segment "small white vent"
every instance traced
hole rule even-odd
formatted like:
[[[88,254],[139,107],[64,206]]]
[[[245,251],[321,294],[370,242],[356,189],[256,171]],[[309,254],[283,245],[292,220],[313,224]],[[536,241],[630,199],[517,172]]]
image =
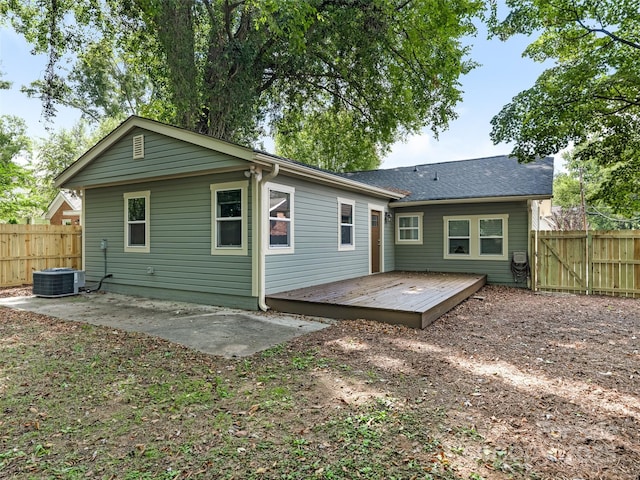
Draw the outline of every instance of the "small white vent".
[[[133,137],[133,159],[144,159],[144,135],[137,135]]]

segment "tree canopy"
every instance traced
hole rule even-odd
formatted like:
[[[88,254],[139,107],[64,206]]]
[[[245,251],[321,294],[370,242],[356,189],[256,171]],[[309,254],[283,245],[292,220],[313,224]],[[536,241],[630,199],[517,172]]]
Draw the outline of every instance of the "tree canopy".
[[[123,116],[134,113],[234,142],[252,144],[267,133],[277,138],[278,150],[301,161],[312,162],[327,158],[331,167],[346,170],[362,167],[362,157],[369,168],[376,167],[391,144],[429,125],[437,135],[455,115],[454,107],[461,98],[459,78],[473,67],[461,38],[476,33],[471,20],[482,12],[483,2],[476,0],[246,0],[56,0],[33,3],[26,0],[10,2],[0,12],[40,53],[48,52],[49,60],[43,79],[28,86],[29,93],[42,97],[45,115],[54,116],[57,103],[80,108],[88,117]]]
[[[70,129],[63,129],[49,133],[47,137],[33,142],[33,150],[31,163],[33,178],[30,197],[34,205],[39,206],[41,210],[45,210],[60,190],[54,184],[54,180],[61,172],[75,161],[82,154],[116,127],[119,122],[115,119],[102,120],[92,131],[86,121],[81,120]]]
[[[78,158],[84,152],[110,131],[117,126],[116,121],[103,121],[90,133],[86,122],[81,121],[68,131],[64,129],[50,133],[46,138],[33,140],[28,137],[25,121],[16,116],[0,116],[0,222],[4,222],[39,217],[55,197],[59,190],[54,184],[55,177]]]
[[[499,20],[495,3],[491,22],[492,32],[504,40],[516,34],[534,35],[536,39],[525,50],[524,55],[541,62],[549,61],[554,63],[543,72],[531,88],[520,93],[493,118],[492,139],[496,142],[515,142],[513,154],[523,161],[530,161],[536,157],[554,154],[567,147],[576,146],[575,156],[580,161],[594,161],[608,169],[608,180],[600,187],[598,195],[617,210],[629,214],[640,211],[640,198],[637,187],[640,177],[640,14],[640,3],[636,0],[505,0],[509,11],[505,19]]]
[[[30,182],[32,178],[31,173],[27,167],[31,153],[31,143],[26,134],[26,126],[23,120],[17,117],[2,115],[0,119],[0,221],[10,221],[27,215],[33,205],[29,195]]]
[[[601,230],[636,229],[640,228],[640,212],[635,212],[630,215],[618,215],[612,205],[602,198],[601,190],[610,180],[611,169],[601,165],[594,160],[577,159],[576,152],[564,154],[567,171],[556,175],[553,187],[554,196],[553,201],[554,205],[562,207],[562,211],[554,215],[553,220],[565,229],[584,229],[583,220],[583,197],[584,199],[584,212],[590,229]]]
[[[69,130],[63,129],[49,134],[47,138],[35,142],[35,151],[33,164],[38,176],[37,188],[33,192],[34,198],[38,198],[44,209],[55,197],[59,190],[54,184],[55,177],[78,158],[81,154],[91,146],[91,141],[95,139],[88,134],[86,122],[80,122]]]

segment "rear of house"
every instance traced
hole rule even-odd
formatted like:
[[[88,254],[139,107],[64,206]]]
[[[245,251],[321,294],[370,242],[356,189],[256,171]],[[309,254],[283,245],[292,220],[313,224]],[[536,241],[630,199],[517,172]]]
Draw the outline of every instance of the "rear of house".
[[[402,235],[406,227],[401,227],[411,221],[412,226],[417,224],[423,234],[417,239],[403,239],[397,236],[395,261],[397,270],[462,273],[479,273],[486,274],[488,283],[518,286],[523,286],[521,281],[516,281],[511,270],[511,262],[514,252],[528,252],[529,220],[529,208],[526,201],[499,203],[436,205],[396,209],[398,234]]]
[[[285,198],[289,205],[290,217],[287,221],[291,231],[288,245],[279,245],[277,240],[266,248],[266,290],[267,294],[346,279],[394,269],[393,234],[393,224],[383,220],[389,216],[388,200],[369,196],[361,193],[332,187],[323,187],[298,178],[279,176],[267,185],[272,201],[275,195],[279,198]],[[281,221],[273,212],[269,216],[275,226]]]
[[[82,199],[83,261],[88,283],[103,281],[103,288],[115,292],[249,309],[266,308],[265,295],[389,271],[449,272],[486,274],[490,283],[518,285],[510,269],[515,252],[527,254],[532,202],[551,197],[553,161],[547,158],[524,166],[507,156],[338,175],[285,159],[142,118],[132,116],[57,177],[57,186],[76,191]]]
[[[302,286],[314,285],[337,279],[345,279],[393,268],[393,226],[381,220],[389,214],[388,201],[401,195],[249,149],[138,117],[131,117],[61,174],[57,180],[57,185],[80,192],[83,202],[83,260],[88,282],[104,282],[102,287],[113,292],[250,309],[264,308],[264,294]],[[379,242],[370,243],[370,215],[377,215]]]
[[[513,259],[520,261],[523,253],[526,260],[529,256],[529,234],[532,224],[532,213],[538,202],[551,197],[553,178],[553,158],[545,158],[529,164],[519,164],[515,158],[501,156],[476,159],[343,174],[348,178],[390,189],[404,191],[405,197],[389,202],[395,218],[395,270],[486,274],[488,283],[526,287],[526,276],[514,276]]]

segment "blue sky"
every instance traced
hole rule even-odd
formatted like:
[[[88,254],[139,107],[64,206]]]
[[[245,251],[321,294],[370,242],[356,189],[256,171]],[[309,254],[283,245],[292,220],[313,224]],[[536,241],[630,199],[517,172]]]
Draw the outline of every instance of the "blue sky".
[[[493,145],[489,137],[491,118],[519,92],[531,86],[545,67],[521,56],[530,39],[525,37],[515,37],[504,43],[496,39],[486,40],[486,33],[482,32],[469,41],[473,44],[470,57],[481,65],[462,78],[463,101],[457,108],[458,118],[450,123],[450,128],[435,139],[427,128],[421,135],[411,136],[406,142],[396,144],[381,166],[383,168],[484,157],[510,153],[509,145]],[[0,91],[0,113],[20,116],[27,122],[29,135],[33,137],[45,137],[47,133],[41,117],[42,107],[38,99],[30,99],[20,92],[20,87],[32,81],[43,77],[47,57],[30,55],[30,46],[11,30],[0,29],[0,71],[4,74],[3,79],[13,82],[12,90]],[[53,126],[54,130],[72,127],[79,118],[78,112],[60,107],[58,115]],[[556,155],[556,170],[560,159]]]
[[[506,144],[493,145],[490,136],[492,117],[518,93],[532,86],[544,69],[543,65],[522,57],[522,53],[532,39],[522,36],[514,37],[505,42],[495,39],[487,40],[485,31],[476,37],[470,40],[473,46],[470,55],[472,59],[481,64],[461,79],[463,93],[463,100],[456,109],[459,117],[450,123],[450,128],[439,135],[438,140],[434,139],[430,131],[425,130],[422,135],[412,137],[405,143],[396,144],[383,163],[382,168],[475,158],[506,154],[512,149]]]
[[[0,90],[0,113],[4,115],[15,115],[24,119],[28,127],[28,132],[31,137],[47,137],[47,132],[41,117],[42,107],[40,100],[28,98],[25,94],[21,93],[20,89],[23,85],[27,85],[32,81],[43,78],[47,60],[45,55],[32,56],[30,52],[31,48],[22,38],[9,29],[1,28],[0,33],[0,72],[2,72],[2,79],[13,83],[10,90]],[[71,109],[60,108],[58,117],[52,127],[55,130],[72,127],[80,117],[79,113]]]

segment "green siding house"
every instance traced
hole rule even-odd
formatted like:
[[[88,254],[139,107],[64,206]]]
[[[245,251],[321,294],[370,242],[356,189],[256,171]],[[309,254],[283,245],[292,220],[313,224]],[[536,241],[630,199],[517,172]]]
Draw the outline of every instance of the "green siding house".
[[[519,164],[515,159],[505,156],[485,158],[343,174],[346,178],[406,193],[401,199],[389,201],[395,220],[395,270],[486,274],[488,283],[526,287],[526,282],[516,280],[511,269],[514,252],[522,252],[529,257],[529,233],[534,223],[531,212],[537,212],[537,203],[552,197],[553,158],[547,157],[528,164]]]
[[[505,157],[446,163],[340,175],[136,116],[129,118],[64,171],[56,180],[57,186],[76,191],[82,197],[83,265],[88,282],[103,282],[103,288],[114,292],[250,309],[266,309],[265,295],[392,270],[484,273],[492,283],[514,284],[509,267],[513,251],[528,251],[531,203],[551,196],[553,159],[543,159],[532,165],[522,165]]]
[[[131,117],[80,158],[58,177],[57,185],[79,192],[83,200],[83,262],[87,280],[97,282],[105,277],[104,288],[114,292],[251,309],[264,308],[265,293],[349,278],[394,268],[385,248],[393,243],[393,227],[383,219],[390,213],[389,201],[401,198],[400,194],[318,170],[301,164],[139,117]],[[370,243],[369,217],[378,217],[380,242]]]

